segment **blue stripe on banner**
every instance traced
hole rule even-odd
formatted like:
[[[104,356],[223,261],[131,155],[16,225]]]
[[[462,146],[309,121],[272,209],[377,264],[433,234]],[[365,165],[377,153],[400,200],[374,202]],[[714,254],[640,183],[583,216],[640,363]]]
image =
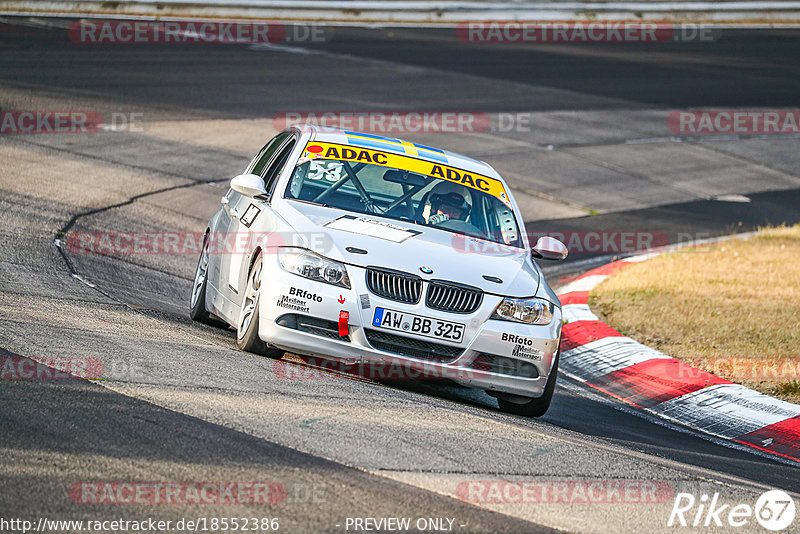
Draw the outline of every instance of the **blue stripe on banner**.
[[[419,154],[429,159],[435,160],[444,163],[448,163],[447,158],[443,155],[439,153],[434,152],[430,152],[424,149],[418,149]]]
[[[382,141],[388,142],[396,144],[400,144],[400,140],[396,139],[373,135],[358,132],[350,131],[343,132],[349,137],[351,136],[363,138],[367,138]]]
[[[430,147],[424,145],[414,144],[416,148],[433,152],[443,155],[446,153],[442,150]]]

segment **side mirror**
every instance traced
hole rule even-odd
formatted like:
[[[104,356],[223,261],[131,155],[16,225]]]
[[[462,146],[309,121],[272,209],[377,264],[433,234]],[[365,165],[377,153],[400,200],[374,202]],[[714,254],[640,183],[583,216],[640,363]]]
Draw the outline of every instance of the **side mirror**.
[[[532,256],[535,258],[539,258],[551,260],[562,260],[566,258],[568,254],[568,249],[560,240],[547,236],[541,236],[532,250]]]
[[[239,193],[248,197],[257,198],[262,196],[266,197],[267,195],[263,179],[259,176],[252,174],[243,174],[235,177],[231,180],[231,188],[238,193]]]

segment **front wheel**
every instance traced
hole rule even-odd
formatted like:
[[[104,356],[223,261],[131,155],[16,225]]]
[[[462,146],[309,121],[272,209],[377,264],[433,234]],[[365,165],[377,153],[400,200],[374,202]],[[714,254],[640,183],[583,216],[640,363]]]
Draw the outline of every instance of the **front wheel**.
[[[250,269],[237,325],[237,337],[236,342],[239,349],[245,351],[276,358],[281,358],[283,351],[269,347],[258,335],[259,325],[260,295],[260,289],[263,265],[261,253],[259,253]]]
[[[554,364],[546,383],[543,395],[538,398],[531,399],[527,402],[521,404],[500,398],[497,399],[500,410],[510,413],[527,417],[541,417],[548,411],[554,392],[557,379],[557,374],[560,352],[556,356]]]
[[[190,303],[190,318],[195,321],[214,326],[223,327],[227,327],[227,324],[217,319],[208,312],[206,308],[206,300],[209,254],[208,248],[209,246],[208,234],[204,239],[203,244],[194,279]]]

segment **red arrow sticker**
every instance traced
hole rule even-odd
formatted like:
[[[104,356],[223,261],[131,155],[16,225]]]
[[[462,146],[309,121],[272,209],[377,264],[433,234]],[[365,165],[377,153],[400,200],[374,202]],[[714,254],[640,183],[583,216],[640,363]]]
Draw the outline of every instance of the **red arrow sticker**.
[[[341,304],[345,303],[346,299],[341,294],[338,299],[338,302]]]

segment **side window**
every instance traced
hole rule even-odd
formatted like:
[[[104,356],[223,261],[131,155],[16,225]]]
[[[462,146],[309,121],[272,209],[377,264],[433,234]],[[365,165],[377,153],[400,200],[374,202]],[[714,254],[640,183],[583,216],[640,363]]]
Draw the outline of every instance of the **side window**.
[[[281,145],[291,134],[290,132],[282,132],[277,135],[264,146],[253,160],[247,170],[247,173],[255,174],[261,176],[266,166],[273,155]]]
[[[271,197],[279,176],[296,144],[296,140],[293,139],[286,144],[281,150],[277,157],[273,161],[264,175],[265,187],[269,196]]]

